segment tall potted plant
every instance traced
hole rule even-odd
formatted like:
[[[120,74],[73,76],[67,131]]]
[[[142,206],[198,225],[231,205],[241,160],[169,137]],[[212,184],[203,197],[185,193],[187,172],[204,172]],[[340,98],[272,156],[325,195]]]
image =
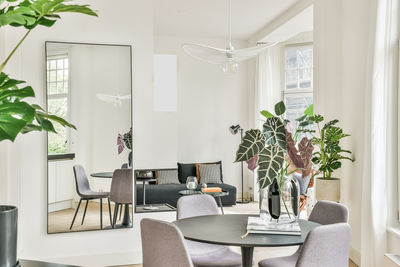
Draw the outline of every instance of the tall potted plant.
[[[349,160],[354,162],[354,160],[351,156],[351,151],[343,149],[340,144],[340,140],[351,135],[345,134],[342,129],[337,125],[339,121],[337,119],[329,121],[322,126],[324,120],[324,116],[309,114],[300,118],[300,124],[307,125],[312,124],[316,124],[316,130],[312,130],[313,134],[312,142],[318,149],[313,155],[312,161],[318,169],[320,175],[316,180],[316,200],[329,200],[339,202],[340,200],[340,179],[337,177],[333,177],[333,172],[341,168],[343,160]],[[310,132],[310,130],[302,130],[305,131]]]
[[[25,134],[32,131],[44,131],[57,133],[52,123],[58,123],[65,127],[70,127],[76,129],[74,125],[59,117],[48,113],[37,104],[30,104],[24,100],[35,97],[34,90],[23,81],[12,78],[3,71],[12,57],[28,36],[37,26],[51,27],[61,18],[60,14],[69,12],[80,13],[97,17],[97,13],[85,5],[65,4],[70,0],[0,0],[0,28],[5,26],[18,27],[24,27],[26,32],[16,46],[5,59],[1,59],[0,72],[0,142],[7,140],[13,142],[19,134]],[[13,267],[18,265],[17,260],[17,208],[13,206],[0,205],[0,266],[5,267]]]

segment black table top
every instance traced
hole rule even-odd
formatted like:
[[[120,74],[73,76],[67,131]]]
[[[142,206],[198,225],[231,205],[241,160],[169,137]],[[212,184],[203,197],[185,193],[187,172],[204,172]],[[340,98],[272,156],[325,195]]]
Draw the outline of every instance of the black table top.
[[[260,216],[258,215],[228,214],[230,215],[214,215],[194,217],[184,219],[173,222],[179,228],[186,239],[206,243],[232,246],[251,247],[267,247],[290,246],[301,245],[310,231],[320,224],[303,220],[299,220],[300,227],[302,231],[301,236],[287,235],[250,234],[246,237],[242,239],[241,237],[246,233],[247,221],[249,216]]]
[[[112,178],[113,174],[113,172],[101,172],[97,173],[93,173],[89,176],[95,177],[102,178]]]

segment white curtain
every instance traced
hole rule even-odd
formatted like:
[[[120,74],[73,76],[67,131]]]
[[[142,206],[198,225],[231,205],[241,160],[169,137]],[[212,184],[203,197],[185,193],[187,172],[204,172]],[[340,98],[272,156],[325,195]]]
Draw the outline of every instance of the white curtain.
[[[365,110],[367,119],[365,132],[367,136],[365,146],[370,157],[365,162],[362,184],[361,252],[361,266],[384,266],[383,262],[386,251],[386,232],[388,221],[388,192],[389,186],[397,172],[395,151],[397,142],[396,126],[397,92],[397,26],[398,11],[397,6],[397,0],[374,0],[371,10],[371,22],[370,29],[371,33],[370,44],[370,57],[367,65],[366,98]]]
[[[261,129],[265,119],[260,113],[263,109],[274,113],[274,104],[282,100],[281,81],[281,71],[282,67],[281,50],[281,46],[277,45],[267,49],[258,56],[256,64],[256,83],[254,113],[255,111],[255,124],[257,128]],[[254,177],[253,182],[253,196],[254,196],[258,196],[259,188],[258,190],[257,175],[257,171],[253,172]],[[257,197],[254,199],[258,201]]]
[[[262,123],[263,118],[260,114],[260,111],[265,110],[272,112],[274,112],[274,105],[282,99],[281,82],[281,70],[282,66],[281,59],[281,47],[277,45],[267,49],[259,55],[257,59],[256,78],[255,111],[256,125],[260,127],[262,126],[263,122]]]

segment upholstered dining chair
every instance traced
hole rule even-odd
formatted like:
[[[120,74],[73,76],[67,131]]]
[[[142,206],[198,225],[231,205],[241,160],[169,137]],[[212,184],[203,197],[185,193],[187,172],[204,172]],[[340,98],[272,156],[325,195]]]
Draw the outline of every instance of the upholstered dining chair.
[[[112,223],[112,227],[114,227],[116,223],[118,212],[118,207],[124,205],[128,205],[133,204],[133,188],[132,169],[118,169],[114,171],[111,184],[110,196],[110,200],[115,203],[114,210],[114,214]]]
[[[223,266],[230,267],[238,267],[242,266],[242,260],[241,255],[235,252],[230,248],[226,246],[209,244],[187,240],[185,242],[188,248],[189,253],[195,267],[203,267],[209,266],[218,267]],[[203,194],[184,196],[179,199],[177,203],[177,220],[192,217],[208,215],[216,215],[220,214],[220,210],[216,203],[215,199],[212,196]]]
[[[348,223],[348,210],[346,206],[342,204],[326,200],[322,200],[317,202],[308,219],[308,220],[324,225],[334,224],[341,223]],[[286,262],[290,263],[296,262],[299,256],[303,246],[300,246],[299,248],[293,255],[268,259],[269,265],[265,266],[278,266],[281,262],[282,264]],[[274,263],[278,265],[270,265]],[[286,266],[285,264],[281,266]]]
[[[347,267],[349,263],[350,233],[350,226],[346,223],[338,223],[334,224],[323,225],[315,228],[309,233],[299,254],[298,257],[272,258],[263,260],[258,263],[259,267],[322,267],[320,266],[329,267]]]
[[[110,220],[110,224],[112,224],[111,215],[110,201],[109,196],[110,192],[98,192],[91,190],[89,182],[83,166],[79,165],[73,166],[76,185],[76,191],[80,198],[80,200],[75,212],[70,228],[71,231],[75,220],[80,207],[82,201],[86,200],[86,203],[82,220],[81,225],[83,225],[88,205],[90,200],[100,199],[100,226],[103,230],[103,223],[102,216],[103,218],[102,206],[103,208],[102,202],[103,198],[107,198],[108,202],[109,214]]]
[[[121,220],[122,212],[123,208],[121,207],[124,205],[120,204],[117,206],[117,209],[119,209],[119,220]],[[124,163],[121,165],[121,169],[125,169],[129,168],[128,163]]]
[[[193,267],[183,236],[179,229],[174,224],[167,222],[145,218],[141,220],[141,237],[142,243],[143,267]]]

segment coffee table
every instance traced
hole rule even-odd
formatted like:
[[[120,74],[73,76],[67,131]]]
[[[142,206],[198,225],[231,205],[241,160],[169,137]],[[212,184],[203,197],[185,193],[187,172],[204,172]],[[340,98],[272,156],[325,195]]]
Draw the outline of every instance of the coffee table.
[[[136,181],[142,181],[143,185],[143,209],[146,210],[157,210],[160,209],[156,206],[148,205],[146,205],[146,196],[145,191],[146,182],[153,182],[157,181],[157,179],[153,177],[136,177]]]
[[[213,196],[213,197],[218,199],[218,203],[221,209],[222,214],[224,214],[224,212],[221,197],[230,195],[228,191],[216,192],[203,192],[200,190],[182,190],[178,192],[180,193],[179,194],[183,196],[189,195],[202,194],[207,194]]]

